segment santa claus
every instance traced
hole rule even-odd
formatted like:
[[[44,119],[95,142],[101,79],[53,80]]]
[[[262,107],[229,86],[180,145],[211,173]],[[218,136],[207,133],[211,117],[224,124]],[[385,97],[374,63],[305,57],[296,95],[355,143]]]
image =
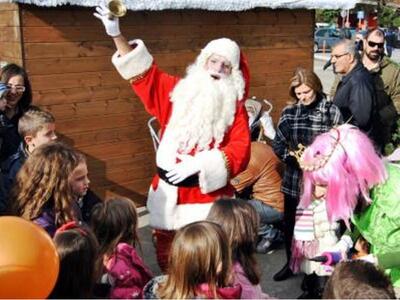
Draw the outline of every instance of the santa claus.
[[[163,250],[167,249],[175,230],[189,223],[205,219],[213,202],[222,196],[233,196],[234,191],[228,180],[246,168],[249,159],[250,139],[247,114],[242,101],[248,88],[248,68],[237,44],[232,40],[225,38],[214,40],[207,44],[195,61],[187,70],[187,74],[183,79],[167,74],[159,69],[143,42],[139,40],[128,41],[120,34],[118,18],[109,19],[109,10],[105,7],[98,7],[95,16],[103,22],[107,32],[114,40],[118,51],[111,57],[114,65],[123,78],[130,81],[133,89],[143,103],[147,111],[158,119],[161,126],[161,141],[156,155],[157,173],[152,182],[149,192],[147,205],[150,215],[150,224],[154,228],[157,241],[157,253],[160,266],[165,267],[166,254]]]

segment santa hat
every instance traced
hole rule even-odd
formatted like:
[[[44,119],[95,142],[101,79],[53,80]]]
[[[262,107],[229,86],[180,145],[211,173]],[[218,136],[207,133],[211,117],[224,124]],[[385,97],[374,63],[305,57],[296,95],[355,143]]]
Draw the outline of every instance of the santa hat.
[[[222,56],[228,60],[231,64],[233,69],[239,69],[240,59],[240,49],[236,42],[230,39],[226,38],[219,38],[221,39],[216,39],[209,42],[202,50],[199,56],[199,61],[206,62],[209,57],[214,54]]]
[[[250,83],[250,75],[248,63],[246,58],[236,42],[230,39],[226,38],[221,38],[210,41],[202,50],[196,60],[195,64],[199,67],[204,67],[209,57],[214,54],[220,55],[224,57],[230,61],[232,66],[232,72],[238,72],[244,80],[244,92],[242,96],[241,94],[240,100],[244,100],[248,98]]]

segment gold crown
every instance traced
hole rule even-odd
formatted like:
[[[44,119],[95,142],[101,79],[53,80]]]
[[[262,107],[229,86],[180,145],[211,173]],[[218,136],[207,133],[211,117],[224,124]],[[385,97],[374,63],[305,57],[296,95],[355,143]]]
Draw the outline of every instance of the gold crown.
[[[305,146],[300,143],[299,143],[297,147],[298,147],[297,150],[291,151],[289,151],[289,155],[290,155],[296,158],[297,161],[300,162],[302,156],[306,148]]]
[[[305,171],[315,171],[322,168],[326,165],[330,158],[333,154],[337,146],[339,145],[340,141],[340,133],[336,128],[332,128],[333,131],[337,132],[337,137],[336,137],[332,135],[331,136],[334,140],[332,147],[328,153],[324,155],[320,154],[315,157],[311,162],[304,162],[304,158],[303,155],[306,149],[307,148],[303,145],[298,143],[298,149],[294,151],[290,151],[288,155],[294,156],[298,162],[301,169]]]

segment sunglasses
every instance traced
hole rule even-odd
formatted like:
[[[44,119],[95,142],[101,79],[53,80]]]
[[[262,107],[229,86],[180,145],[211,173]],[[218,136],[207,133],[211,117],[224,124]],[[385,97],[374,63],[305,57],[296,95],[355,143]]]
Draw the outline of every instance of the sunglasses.
[[[382,49],[384,47],[384,43],[377,43],[370,41],[368,41],[368,45],[372,48],[374,48],[376,46],[380,49]]]

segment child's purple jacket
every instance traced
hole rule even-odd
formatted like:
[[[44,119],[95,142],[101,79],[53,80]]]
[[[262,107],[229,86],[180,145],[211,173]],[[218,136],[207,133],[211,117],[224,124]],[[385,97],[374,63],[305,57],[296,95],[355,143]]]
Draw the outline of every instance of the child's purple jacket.
[[[136,249],[131,245],[124,243],[118,244],[114,253],[107,264],[106,269],[109,276],[111,277],[112,285],[109,297],[112,298],[127,299],[142,298],[142,289],[153,276],[151,272],[137,253]]]

